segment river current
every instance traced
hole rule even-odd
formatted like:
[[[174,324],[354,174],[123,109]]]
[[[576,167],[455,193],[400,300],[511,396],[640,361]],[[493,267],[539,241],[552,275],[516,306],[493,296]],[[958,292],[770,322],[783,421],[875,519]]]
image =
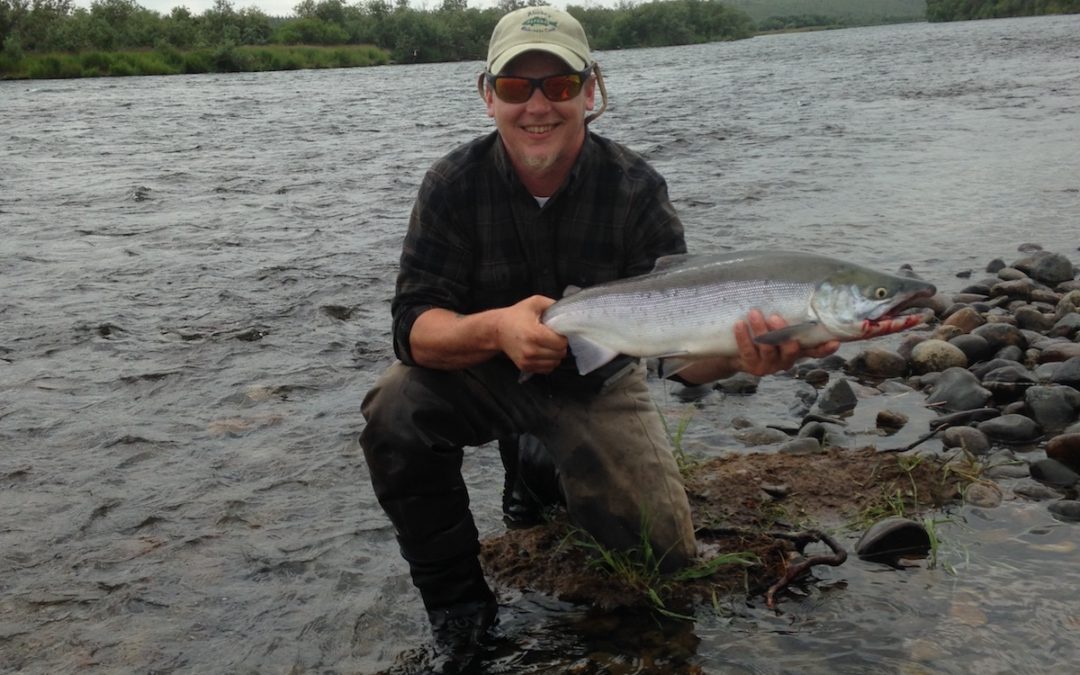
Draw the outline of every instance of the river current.
[[[342,70],[0,83],[0,672],[370,672],[401,667],[429,633],[386,519],[373,496],[357,438],[360,399],[390,359],[389,308],[400,243],[419,181],[432,160],[492,127],[473,86],[480,62]],[[937,24],[914,24],[758,37],[738,42],[596,54],[605,71],[612,106],[593,128],[644,153],[667,178],[692,249],[775,247],[821,251],[892,270],[905,263],[946,291],[960,290],[959,270],[975,270],[1031,241],[1076,259],[1080,228],[1080,16]],[[944,529],[946,564],[900,572],[855,560],[818,574],[820,582],[773,614],[757,603],[732,602],[663,640],[665,663],[712,672],[1066,672],[1080,662],[1077,527],[1055,522],[1038,503],[1010,502],[994,510],[966,509]],[[500,672],[650,672],[641,646],[657,626],[614,622],[537,594],[502,592],[503,628],[515,646],[491,667]],[[466,452],[465,471],[481,534],[500,532],[501,467],[491,447]]]

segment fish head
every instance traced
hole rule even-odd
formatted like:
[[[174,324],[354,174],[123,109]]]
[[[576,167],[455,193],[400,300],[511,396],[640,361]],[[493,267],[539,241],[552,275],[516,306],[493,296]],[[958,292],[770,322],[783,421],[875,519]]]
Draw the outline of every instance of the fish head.
[[[864,339],[898,332],[923,323],[928,317],[926,313],[905,313],[914,301],[934,295],[937,289],[934,285],[921,280],[888,274],[853,265],[844,265],[828,276],[817,288],[810,302],[819,322],[841,341]]]

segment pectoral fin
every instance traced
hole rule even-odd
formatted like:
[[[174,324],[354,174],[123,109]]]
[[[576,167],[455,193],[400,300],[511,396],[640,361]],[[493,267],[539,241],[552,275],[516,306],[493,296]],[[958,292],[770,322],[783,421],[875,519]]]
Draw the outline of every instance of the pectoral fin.
[[[754,341],[761,344],[776,345],[792,340],[797,340],[801,337],[813,332],[819,327],[819,323],[815,321],[789,325],[783,328],[770,331],[754,337]]]

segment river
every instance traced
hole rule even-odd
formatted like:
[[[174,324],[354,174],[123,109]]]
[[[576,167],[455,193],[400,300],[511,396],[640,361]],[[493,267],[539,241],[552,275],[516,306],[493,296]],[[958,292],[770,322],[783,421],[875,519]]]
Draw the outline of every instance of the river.
[[[428,634],[423,610],[370,485],[358,443],[360,399],[390,359],[389,306],[400,243],[419,179],[435,157],[492,128],[474,87],[479,62],[344,70],[0,83],[0,616],[0,672],[368,672],[404,667]],[[961,288],[956,271],[980,269],[1029,241],[1076,258],[1080,224],[1080,15],[943,24],[913,24],[757,37],[732,43],[600,53],[612,102],[594,129],[641,151],[665,174],[694,250],[775,246],[825,251],[892,270],[904,262],[948,292]],[[691,629],[667,637],[669,664],[712,672],[1066,672],[1080,662],[1079,530],[1051,519],[1042,505],[1011,501],[994,510],[960,509],[943,528],[945,564],[897,571],[854,560],[823,572],[804,597],[787,598],[776,614],[751,601],[705,610]],[[514,646],[491,666],[494,672],[650,672],[641,647],[656,625],[620,624],[537,594],[503,591],[503,627]],[[491,447],[467,451],[464,465],[481,533],[499,533],[501,468]]]

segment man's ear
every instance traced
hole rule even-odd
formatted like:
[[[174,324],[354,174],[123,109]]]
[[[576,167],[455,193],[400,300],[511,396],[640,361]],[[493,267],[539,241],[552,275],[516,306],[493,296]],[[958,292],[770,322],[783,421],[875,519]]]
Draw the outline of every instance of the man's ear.
[[[479,95],[484,99],[488,117],[494,117],[493,104],[493,93],[487,85],[485,73],[482,73],[478,76],[477,85]]]
[[[596,77],[593,73],[589,78],[585,85],[585,98],[586,110],[592,111],[595,107],[595,97],[597,81],[596,82]]]

